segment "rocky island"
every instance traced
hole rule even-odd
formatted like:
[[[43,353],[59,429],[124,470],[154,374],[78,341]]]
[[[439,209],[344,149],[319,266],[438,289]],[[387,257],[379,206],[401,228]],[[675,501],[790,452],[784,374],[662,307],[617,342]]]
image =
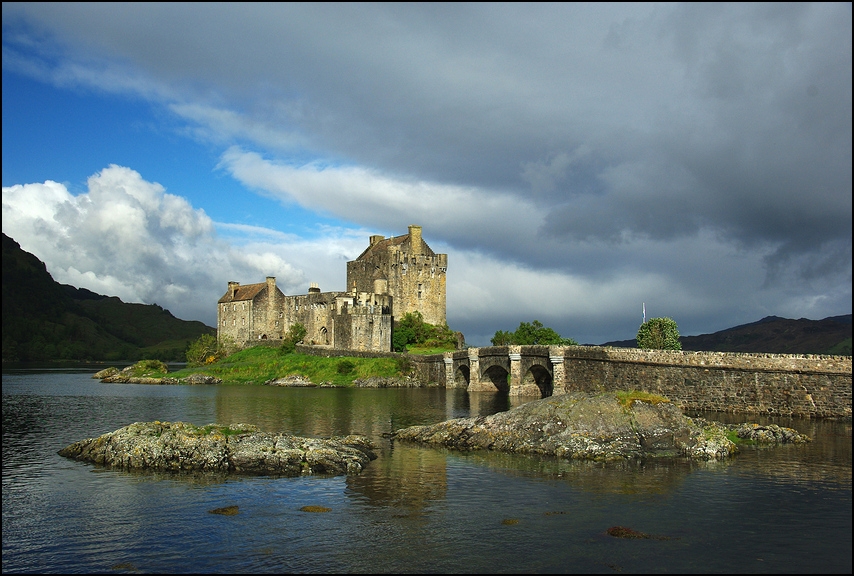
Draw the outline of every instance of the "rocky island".
[[[508,411],[482,417],[454,419],[431,425],[413,426],[388,434],[393,440],[415,442],[461,450],[491,450],[565,458],[603,461],[663,457],[686,457],[705,460],[723,459],[738,452],[737,442],[742,440],[757,443],[808,442],[809,438],[790,428],[754,424],[728,425],[686,416],[666,398],[645,392],[610,392],[598,394],[576,393],[559,395],[529,402]],[[245,424],[195,426],[187,422],[136,422],[110,433],[76,442],[58,452],[65,457],[120,469],[149,469],[159,471],[192,471],[291,476],[357,474],[376,456],[372,442],[366,436],[356,435],[323,439],[260,432],[255,425]]]
[[[655,457],[686,457],[707,460],[723,459],[738,452],[735,439],[769,443],[810,441],[806,437],[789,428],[751,424],[731,426],[686,416],[666,398],[652,394],[633,392],[609,392],[600,394],[574,393],[558,395],[526,403],[509,411],[483,417],[453,419],[433,425],[414,426],[396,431],[390,436],[396,440],[436,445],[459,450],[490,450],[550,456],[567,459],[616,460]]]
[[[319,474],[327,475],[358,474],[372,460],[376,458],[371,441],[364,436],[354,435],[321,439],[260,432],[255,425],[244,424],[196,426],[185,422],[137,422],[110,433],[76,442],[58,452],[61,456],[120,469],[147,469],[159,471],[191,471],[292,476]]]

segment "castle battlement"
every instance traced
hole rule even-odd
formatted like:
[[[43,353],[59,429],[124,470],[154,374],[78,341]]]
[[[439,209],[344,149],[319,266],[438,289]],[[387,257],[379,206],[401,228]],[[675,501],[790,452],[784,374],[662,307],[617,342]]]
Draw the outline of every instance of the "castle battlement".
[[[378,351],[391,351],[391,341],[394,322],[410,312],[420,311],[425,322],[440,326],[446,324],[446,288],[447,254],[436,254],[423,239],[421,226],[411,225],[407,235],[386,238],[380,235],[370,235],[368,248],[355,260],[347,263],[347,284],[345,292],[322,292],[316,283],[311,284],[307,294],[287,296],[276,286],[275,277],[268,277],[264,283],[242,285],[238,282],[229,281],[226,294],[218,300],[217,338],[228,338],[243,346],[248,346],[264,340],[281,340],[294,324],[300,323],[308,330],[304,342],[339,349]]]

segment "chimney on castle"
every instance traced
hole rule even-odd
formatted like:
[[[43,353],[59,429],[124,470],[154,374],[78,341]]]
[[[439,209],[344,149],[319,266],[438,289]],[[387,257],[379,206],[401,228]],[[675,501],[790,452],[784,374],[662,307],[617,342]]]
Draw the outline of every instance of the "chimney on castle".
[[[385,239],[383,235],[371,235],[370,238],[370,246],[372,246]]]
[[[239,286],[239,282],[233,281],[229,281],[228,284],[228,293],[233,299],[236,295],[237,290]]]
[[[320,293],[320,289],[318,283],[311,283],[308,292],[311,293]]]
[[[266,278],[266,282],[268,290],[271,294],[275,290],[276,284],[276,282],[275,277],[269,276],[267,277]]]
[[[412,254],[422,254],[422,227],[418,225],[410,225],[408,228],[409,231],[410,243]]]

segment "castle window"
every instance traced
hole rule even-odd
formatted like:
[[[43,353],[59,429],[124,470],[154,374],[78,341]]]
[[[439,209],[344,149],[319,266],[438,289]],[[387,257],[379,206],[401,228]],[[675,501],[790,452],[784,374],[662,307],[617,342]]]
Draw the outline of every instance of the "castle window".
[[[222,321],[222,326],[225,326],[226,325],[226,321],[224,318]]]
[[[279,323],[277,319],[275,322],[275,326],[278,326]]]
[[[232,311],[236,311],[236,304],[233,304]]]
[[[242,325],[245,326],[245,318],[243,318],[242,321]]]
[[[235,326],[236,326],[236,319],[233,319],[233,321],[232,325]]]

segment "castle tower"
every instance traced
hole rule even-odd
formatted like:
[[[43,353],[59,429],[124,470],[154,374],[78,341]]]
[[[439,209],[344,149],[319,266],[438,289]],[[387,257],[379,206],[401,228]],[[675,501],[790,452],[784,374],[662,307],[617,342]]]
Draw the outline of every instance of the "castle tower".
[[[356,260],[347,263],[347,290],[351,292],[374,292],[385,289],[392,297],[394,318],[398,321],[405,313],[417,311],[421,313],[425,322],[440,326],[446,324],[446,283],[447,255],[435,253],[423,240],[421,226],[411,224],[406,235],[387,238],[375,235],[369,238],[370,245]]]

